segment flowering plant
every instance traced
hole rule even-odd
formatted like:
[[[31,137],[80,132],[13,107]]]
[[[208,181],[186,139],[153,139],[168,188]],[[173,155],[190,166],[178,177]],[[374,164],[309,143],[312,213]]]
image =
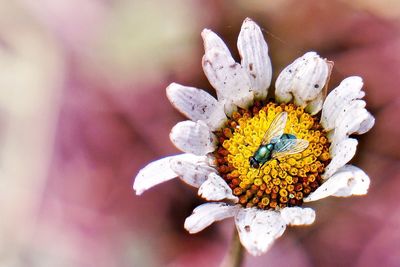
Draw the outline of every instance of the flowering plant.
[[[156,185],[177,177],[188,184],[199,188],[198,194],[208,202],[197,207],[185,222],[185,228],[191,233],[199,232],[214,222],[233,216],[241,243],[252,256],[265,253],[274,241],[283,234],[287,225],[308,225],[315,221],[315,212],[312,208],[303,207],[303,203],[317,200],[330,196],[343,197],[366,194],[370,183],[369,177],[358,167],[347,164],[355,154],[358,141],[348,136],[355,134],[362,134],[370,130],[374,124],[374,117],[365,109],[366,103],[361,99],[365,94],[362,90],[363,83],[361,78],[356,76],[346,78],[327,95],[327,87],[333,63],[322,58],[314,52],[308,52],[286,67],[279,75],[275,83],[275,99],[267,99],[271,82],[272,70],[267,44],[258,25],[247,18],[242,25],[237,44],[241,59],[240,63],[236,63],[224,42],[213,32],[207,29],[202,32],[205,50],[202,63],[204,72],[217,94],[217,99],[202,90],[173,83],[167,87],[167,95],[171,103],[189,119],[174,125],[170,135],[171,141],[185,153],[160,159],[149,164],[137,174],[133,187],[138,195]]]

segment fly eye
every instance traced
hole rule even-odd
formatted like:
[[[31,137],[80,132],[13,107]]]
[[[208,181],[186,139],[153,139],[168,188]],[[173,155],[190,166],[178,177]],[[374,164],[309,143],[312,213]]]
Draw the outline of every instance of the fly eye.
[[[254,168],[258,168],[259,166],[258,162],[256,161],[254,157],[250,157],[249,160],[250,166]]]

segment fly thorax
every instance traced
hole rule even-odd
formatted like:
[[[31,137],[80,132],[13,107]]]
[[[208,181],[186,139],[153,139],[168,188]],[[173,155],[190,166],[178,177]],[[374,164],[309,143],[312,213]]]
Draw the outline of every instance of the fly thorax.
[[[237,112],[233,113],[223,128],[215,133],[218,138],[218,148],[214,153],[219,174],[227,183],[234,193],[239,199],[239,203],[245,207],[256,207],[260,209],[278,209],[290,206],[301,206],[304,198],[317,189],[322,183],[321,175],[330,161],[329,144],[326,134],[319,123],[319,119],[305,112],[303,108],[290,104],[283,104],[255,102],[254,106],[246,110],[239,108]],[[284,111],[288,113],[284,133],[280,138],[287,139],[303,139],[308,141],[308,147],[299,153],[284,156],[278,159],[270,158],[279,142],[262,145],[263,137],[276,116]],[[251,166],[248,159],[254,156],[261,163],[257,169]]]
[[[267,145],[268,146],[260,146],[258,150],[256,151],[255,156],[257,159],[257,160],[261,161],[264,158],[269,156],[270,152],[271,151],[273,147],[271,147]]]

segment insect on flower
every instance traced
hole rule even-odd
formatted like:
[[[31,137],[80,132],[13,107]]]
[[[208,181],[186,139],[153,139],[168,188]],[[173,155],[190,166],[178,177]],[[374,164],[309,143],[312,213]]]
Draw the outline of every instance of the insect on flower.
[[[277,159],[293,154],[299,153],[303,151],[308,147],[309,143],[307,140],[297,139],[295,135],[291,134],[284,133],[285,128],[287,120],[287,112],[283,112],[276,115],[276,116],[267,130],[262,140],[261,144],[255,152],[249,159],[250,166],[254,168],[261,168],[268,161],[272,159]]]

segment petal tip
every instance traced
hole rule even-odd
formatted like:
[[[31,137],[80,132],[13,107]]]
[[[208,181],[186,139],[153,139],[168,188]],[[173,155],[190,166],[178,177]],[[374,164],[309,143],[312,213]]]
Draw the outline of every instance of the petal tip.
[[[141,194],[145,191],[144,190],[137,188],[137,185],[136,187],[134,183],[133,188],[134,191],[136,196],[138,196],[143,195]]]
[[[351,80],[355,82],[363,83],[363,81],[362,77],[358,76],[350,76],[344,79],[345,80]]]
[[[133,189],[136,195],[140,195],[146,190],[143,187],[141,180],[138,174],[134,179],[133,185],[132,189]]]
[[[174,97],[173,97],[176,92],[178,88],[176,88],[180,85],[178,84],[174,82],[170,84],[166,87],[166,95],[170,102],[173,103],[173,101]]]
[[[166,88],[166,92],[168,93],[170,91],[175,90],[178,85],[177,83],[173,82],[169,84]]]
[[[242,24],[242,28],[247,26],[254,25],[252,26],[257,26],[258,28],[258,26],[251,18],[247,17],[248,18],[245,18]]]
[[[205,40],[208,34],[209,36],[210,32],[211,34],[212,32],[210,29],[206,28],[204,29],[203,29],[201,33],[201,38],[202,36],[203,40]]]
[[[316,53],[318,52],[313,51],[310,51],[306,52],[303,56],[304,58],[319,57],[321,57]]]

